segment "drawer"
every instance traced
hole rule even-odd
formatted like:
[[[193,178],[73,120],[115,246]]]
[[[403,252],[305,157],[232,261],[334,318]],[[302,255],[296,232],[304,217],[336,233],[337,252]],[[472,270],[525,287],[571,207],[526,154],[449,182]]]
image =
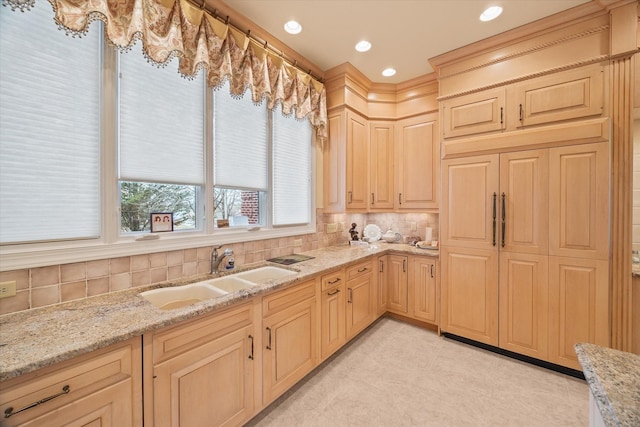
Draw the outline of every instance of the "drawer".
[[[344,271],[345,270],[342,269],[326,274],[321,277],[321,290],[324,291],[344,283],[345,277]]]
[[[363,275],[372,273],[373,269],[371,260],[365,262],[357,264],[346,269],[346,280],[348,281],[359,277]]]
[[[295,286],[264,297],[262,304],[262,314],[263,318],[288,308],[298,303],[311,298],[314,298],[316,294],[316,280],[314,279]]]
[[[164,329],[153,335],[153,363],[156,364],[199,346],[206,342],[211,341],[252,324],[254,312],[253,305],[250,301],[238,307],[235,306],[222,312],[218,312],[196,320],[183,323]]]
[[[114,384],[133,380],[138,382],[141,375],[140,370],[142,365],[141,354],[141,338],[137,337],[126,341],[33,372],[4,382],[0,384],[0,416],[5,417],[7,411],[17,414],[10,419],[21,423],[50,412]],[[51,399],[36,406],[32,404],[46,399]],[[22,412],[17,412],[29,406],[33,407]]]

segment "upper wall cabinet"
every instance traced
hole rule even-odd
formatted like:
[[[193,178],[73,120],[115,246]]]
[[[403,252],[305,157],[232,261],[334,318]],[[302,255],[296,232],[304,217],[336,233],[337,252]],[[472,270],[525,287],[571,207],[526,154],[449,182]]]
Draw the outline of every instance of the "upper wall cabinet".
[[[439,181],[440,147],[437,130],[437,114],[426,114],[399,121],[397,125],[398,130],[396,164],[398,168],[397,175],[397,210],[434,209],[438,207],[439,193],[438,195]]]
[[[602,64],[596,64],[576,69],[557,73],[467,95],[457,97],[441,102],[444,139],[490,132],[521,129],[525,127],[552,123],[561,121],[601,115],[603,111],[604,99],[604,73]]]
[[[393,122],[370,122],[369,126],[370,130],[370,144],[369,148],[370,158],[369,162],[370,186],[370,195],[369,206],[370,210],[375,211],[382,210],[389,211],[394,208],[395,193],[394,186],[394,153],[395,149],[394,138],[394,132],[395,128]]]

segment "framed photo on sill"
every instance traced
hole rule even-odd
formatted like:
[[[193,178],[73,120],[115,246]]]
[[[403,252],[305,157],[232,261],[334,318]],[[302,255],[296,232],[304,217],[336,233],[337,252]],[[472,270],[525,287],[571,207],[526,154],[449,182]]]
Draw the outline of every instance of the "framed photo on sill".
[[[163,212],[159,213],[151,213],[150,215],[151,233],[160,232],[168,232],[173,231],[174,224],[173,223],[173,212]]]

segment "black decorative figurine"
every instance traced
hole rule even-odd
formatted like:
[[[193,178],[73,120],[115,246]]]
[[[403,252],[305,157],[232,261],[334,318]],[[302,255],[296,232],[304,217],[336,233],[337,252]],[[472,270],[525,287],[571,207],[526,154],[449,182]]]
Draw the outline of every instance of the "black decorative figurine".
[[[356,229],[357,225],[356,223],[352,223],[351,225],[351,229],[349,231],[351,238],[352,241],[359,241],[358,232]]]

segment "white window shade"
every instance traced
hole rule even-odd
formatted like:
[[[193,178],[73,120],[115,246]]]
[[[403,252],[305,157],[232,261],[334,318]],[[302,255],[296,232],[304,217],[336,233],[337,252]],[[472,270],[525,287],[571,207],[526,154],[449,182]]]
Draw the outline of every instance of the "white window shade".
[[[0,16],[0,139],[0,242],[5,243],[100,237],[100,142],[101,30],[95,22],[86,36],[79,40],[67,36],[52,23],[54,14],[48,2],[36,2],[35,8],[26,13],[12,12],[4,7]]]
[[[246,94],[241,100],[230,97],[228,84],[214,92],[214,185],[221,187],[237,188],[266,191],[268,187],[268,114],[265,104],[257,106],[252,103],[250,94]]]
[[[296,120],[292,117],[286,118],[274,110],[273,119],[273,225],[305,224],[310,222],[311,186],[311,126],[307,120],[301,121]]]
[[[137,181],[201,185],[204,181],[204,92],[204,71],[200,71],[197,78],[193,80],[184,79],[178,73],[178,62],[176,58],[164,68],[158,68],[148,63],[141,51],[141,43],[139,42],[131,52],[121,53],[119,59],[119,179],[123,181]]]

